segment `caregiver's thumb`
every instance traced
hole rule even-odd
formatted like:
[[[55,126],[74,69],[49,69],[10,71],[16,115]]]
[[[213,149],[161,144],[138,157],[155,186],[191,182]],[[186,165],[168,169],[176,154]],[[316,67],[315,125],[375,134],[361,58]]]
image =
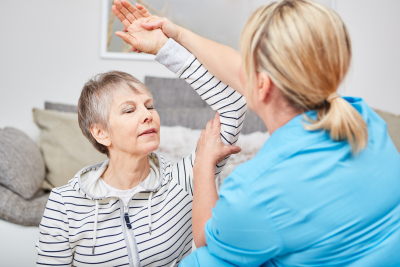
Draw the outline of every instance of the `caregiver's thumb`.
[[[141,25],[143,28],[150,31],[153,30],[160,28],[166,36],[175,40],[177,40],[179,33],[179,27],[168,19],[164,17],[161,18],[156,16],[153,16],[146,19],[145,22],[142,22]]]
[[[236,146],[224,145],[223,151],[226,156],[233,154],[236,154],[240,152],[241,150],[242,149],[238,146]]]
[[[226,157],[230,155],[239,153],[241,150],[242,149],[238,146],[236,146],[224,145],[222,150],[221,152],[222,156],[221,157],[217,162],[217,164],[223,161]]]

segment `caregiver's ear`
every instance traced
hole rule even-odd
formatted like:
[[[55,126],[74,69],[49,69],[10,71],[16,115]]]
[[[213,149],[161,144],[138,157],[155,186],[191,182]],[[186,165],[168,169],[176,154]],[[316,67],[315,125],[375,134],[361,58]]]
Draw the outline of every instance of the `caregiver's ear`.
[[[109,133],[97,124],[94,124],[93,126],[92,124],[90,128],[92,136],[96,139],[97,142],[107,147],[111,145],[111,141],[109,137]]]
[[[266,73],[260,72],[258,72],[257,75],[257,94],[258,100],[262,101],[266,100],[267,96],[271,93],[272,83],[271,79],[269,77]]]

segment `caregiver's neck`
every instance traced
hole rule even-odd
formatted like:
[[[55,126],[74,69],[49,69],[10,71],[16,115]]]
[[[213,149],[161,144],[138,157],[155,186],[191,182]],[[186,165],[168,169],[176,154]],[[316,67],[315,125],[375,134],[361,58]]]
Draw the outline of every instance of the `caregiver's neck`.
[[[278,128],[283,126],[292,119],[303,112],[298,110],[291,106],[285,98],[280,90],[274,86],[273,86],[267,94],[256,99],[253,98],[252,109],[258,114],[265,124],[268,131],[271,136]]]
[[[132,188],[136,186],[146,179],[150,172],[150,168],[149,157],[146,155],[132,155],[125,153],[110,153],[110,161],[108,167],[102,176],[103,180],[108,184],[113,187],[120,190],[127,190]]]

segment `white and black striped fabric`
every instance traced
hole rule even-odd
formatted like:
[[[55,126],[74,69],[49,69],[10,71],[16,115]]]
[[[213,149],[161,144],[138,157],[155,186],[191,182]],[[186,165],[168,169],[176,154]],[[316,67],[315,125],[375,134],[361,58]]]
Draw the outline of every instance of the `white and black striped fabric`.
[[[174,164],[155,154],[148,155],[150,159],[160,167],[160,173],[161,185],[151,196],[149,192],[140,192],[133,196],[128,208],[128,222],[124,217],[124,208],[122,202],[116,197],[106,197],[99,200],[98,210],[96,215],[95,200],[81,188],[82,184],[80,178],[83,174],[97,170],[102,163],[82,169],[66,186],[53,189],[50,195],[40,226],[40,235],[37,245],[38,255],[37,266],[177,266],[181,260],[191,252],[192,244],[192,229],[191,214],[193,194],[193,167],[195,156],[195,151],[188,156]],[[192,54],[178,71],[177,76],[186,80],[211,107],[220,113],[221,123],[221,138],[227,144],[236,144],[245,117],[246,107],[245,98],[210,74]],[[151,199],[151,211],[152,233],[149,232],[148,211],[149,195]],[[223,160],[216,168],[216,175],[220,172],[227,160]],[[96,228],[96,243],[93,255],[92,250],[94,228]],[[128,236],[133,237],[133,243],[128,241]],[[97,215],[97,226],[94,219]]]

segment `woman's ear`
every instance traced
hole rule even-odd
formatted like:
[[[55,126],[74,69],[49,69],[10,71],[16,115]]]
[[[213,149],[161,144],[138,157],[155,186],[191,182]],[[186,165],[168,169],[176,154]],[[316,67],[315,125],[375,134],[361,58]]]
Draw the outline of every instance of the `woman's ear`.
[[[92,124],[90,128],[92,136],[96,139],[97,142],[107,147],[111,145],[111,141],[109,135],[109,133],[103,129],[103,128],[96,124],[93,125]]]
[[[266,101],[267,97],[271,92],[272,83],[269,77],[266,73],[260,72],[257,75],[257,96],[259,101],[264,102]]]

